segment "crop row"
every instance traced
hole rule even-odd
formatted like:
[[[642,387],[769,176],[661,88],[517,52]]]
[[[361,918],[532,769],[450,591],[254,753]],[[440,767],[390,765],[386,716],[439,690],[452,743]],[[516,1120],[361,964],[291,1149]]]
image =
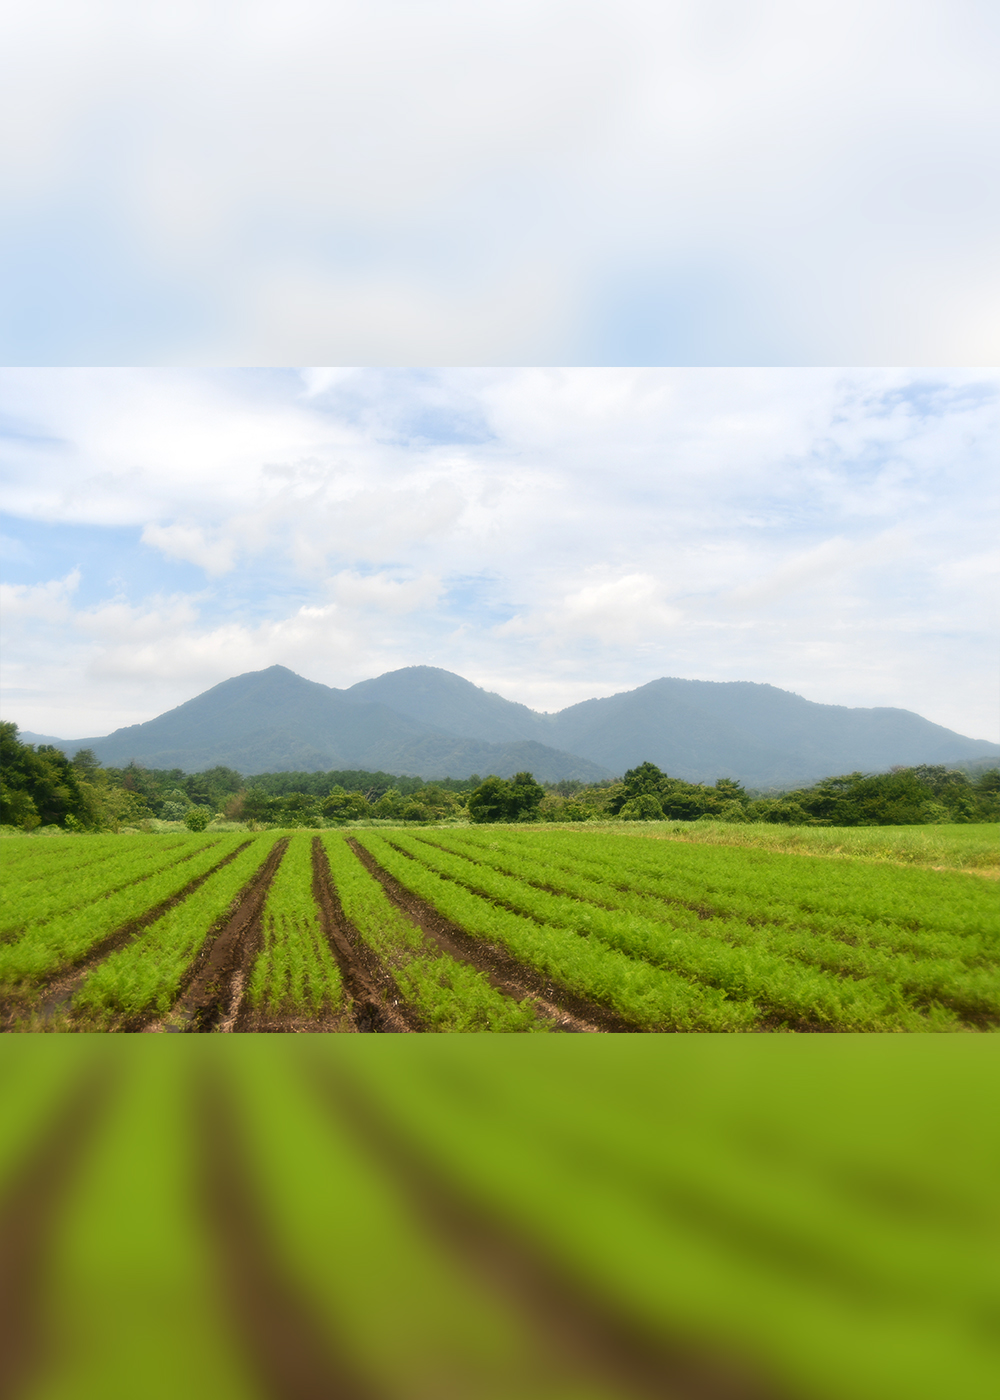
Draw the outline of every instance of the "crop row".
[[[695,985],[675,972],[634,959],[596,939],[582,938],[567,927],[549,926],[481,898],[456,881],[448,879],[419,860],[403,854],[379,834],[366,830],[358,832],[358,839],[393,876],[471,934],[496,941],[516,957],[574,993],[609,1007],[639,1028],[726,1031],[753,1029],[757,1016],[753,1006],[731,1002],[722,990]],[[402,841],[398,833],[393,834],[394,843]]]
[[[98,861],[60,873],[57,879],[52,873],[19,889],[16,894],[5,890],[0,918],[0,937],[7,941],[30,926],[107,898],[127,886],[148,879],[159,870],[176,865],[198,853],[205,845],[204,840],[188,836],[148,847],[135,845],[107,852]]]
[[[768,930],[730,921],[712,921],[714,929],[694,915],[688,927],[678,922],[665,923],[631,911],[602,907],[576,895],[545,891],[489,867],[404,836],[396,843],[440,874],[454,880],[471,893],[496,902],[548,929],[565,929],[588,943],[599,943],[639,962],[682,977],[692,985],[719,990],[755,1021],[774,1016],[817,1028],[869,1031],[944,1028],[956,1022],[955,1014],[937,1008],[927,1019],[908,1006],[899,988],[844,978],[804,965],[768,946]]]
[[[59,884],[68,876],[120,858],[128,851],[138,856],[147,851],[149,843],[143,839],[125,841],[121,836],[104,834],[44,843],[27,841],[5,841],[3,848],[3,891],[0,899],[12,898],[35,887],[53,882]],[[161,838],[173,847],[190,839],[188,833]]]
[[[389,967],[402,994],[430,1030],[457,1032],[519,1032],[542,1029],[529,1003],[518,1003],[495,989],[482,972],[456,960],[447,953],[435,953],[428,948],[421,930],[389,901],[379,883],[369,874],[342,835],[331,833],[322,839],[337,892],[345,915],[370,949]]]
[[[161,916],[134,941],[108,956],[92,971],[73,1000],[73,1011],[101,1024],[117,1018],[127,1020],[168,1012],[178,998],[185,976],[213,926],[228,912],[236,899],[267,858],[278,837],[271,832],[253,839],[234,859],[213,874],[200,888]]]
[[[254,964],[248,990],[249,1003],[255,1011],[268,1017],[309,1015],[316,1017],[340,1007],[344,998],[340,974],[321,926],[310,887],[312,878],[311,837],[305,834],[293,835],[269,888],[263,915],[263,945]]]
[[[43,979],[64,965],[78,961],[114,930],[140,917],[160,903],[175,896],[189,884],[247,841],[244,833],[219,838],[203,844],[191,859],[154,873],[148,881],[126,887],[87,909],[70,911],[42,925],[30,928],[16,941],[0,948],[0,985]]]
[[[996,960],[984,957],[983,939],[934,937],[936,956],[917,957],[899,952],[882,925],[855,925],[834,935],[792,923],[773,923],[754,916],[740,918],[697,910],[631,883],[623,888],[621,869],[597,862],[556,862],[532,859],[528,851],[491,850],[442,833],[420,838],[419,846],[443,849],[476,863],[462,873],[465,883],[482,887],[487,895],[504,898],[536,917],[560,919],[560,909],[551,898],[563,897],[562,918],[568,909],[570,926],[585,929],[652,961],[661,962],[788,1014],[813,1016],[857,1029],[882,1029],[887,1021],[916,1030],[910,1003],[939,1008],[930,1012],[934,1024],[946,1024],[958,1014],[972,1019],[1000,1017],[1000,981]],[[978,944],[976,959],[985,965],[969,967],[968,942]],[[825,981],[820,982],[808,969],[816,969]]]
[[[699,846],[603,833],[493,831],[461,833],[463,839],[485,848],[548,861],[559,860],[574,868],[590,863],[611,883],[655,891],[670,899],[727,914],[793,922],[816,929],[892,929],[898,938],[939,933],[956,940],[983,938],[986,942],[969,946],[997,948],[996,903],[990,888],[963,875],[787,855],[754,850]]]

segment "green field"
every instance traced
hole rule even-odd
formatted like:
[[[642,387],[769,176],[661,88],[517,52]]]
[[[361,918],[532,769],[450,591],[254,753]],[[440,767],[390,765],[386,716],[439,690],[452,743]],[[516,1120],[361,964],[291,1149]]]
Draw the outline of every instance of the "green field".
[[[7,1283],[0,1382],[13,1400],[150,1400],[344,1396],[365,1400],[917,1400],[995,1395],[1000,1387],[997,1251],[1000,1120],[994,1111],[998,1042],[980,1038],[680,1037],[507,1041],[482,1036],[400,1043],[327,1037],[195,1041],[17,1038],[0,1045],[0,1277]]]
[[[988,863],[996,831],[976,827],[774,831],[702,823],[595,826],[374,827],[313,831],[73,837],[5,842],[0,943],[0,1023],[8,1031],[261,1031],[562,1033],[571,1032],[994,1032],[1000,1025],[1000,913]]]

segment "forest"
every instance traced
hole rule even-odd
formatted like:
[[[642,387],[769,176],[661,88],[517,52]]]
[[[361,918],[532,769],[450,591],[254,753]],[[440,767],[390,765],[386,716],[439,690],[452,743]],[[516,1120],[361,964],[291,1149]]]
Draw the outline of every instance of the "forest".
[[[15,723],[0,724],[0,825],[15,830],[119,831],[182,822],[195,831],[219,821],[255,826],[322,828],[367,820],[422,823],[459,820],[472,822],[705,821],[823,827],[981,823],[1000,819],[1000,769],[971,773],[938,765],[924,765],[875,774],[858,772],[825,778],[811,786],[782,793],[758,793],[729,778],[698,784],[671,777],[649,761],[627,771],[622,778],[588,785],[574,780],[539,785],[528,772],[504,780],[495,776],[430,779],[363,770],[269,773],[247,776],[221,765],[198,773],[147,768],[134,762],[120,768],[102,766],[88,749],[70,759],[53,746],[22,743]]]

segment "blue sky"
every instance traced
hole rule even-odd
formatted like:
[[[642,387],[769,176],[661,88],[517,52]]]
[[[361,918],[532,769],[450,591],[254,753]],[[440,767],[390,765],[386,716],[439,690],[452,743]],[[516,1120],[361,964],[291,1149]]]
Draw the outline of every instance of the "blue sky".
[[[338,687],[399,666],[433,663],[542,710],[632,687],[660,675],[769,682],[826,703],[903,706],[971,736],[998,739],[995,637],[998,374],[975,370],[698,369],[217,370],[149,369],[12,369],[0,372],[0,441],[3,463],[4,716],[33,731],[80,738],[151,717],[232,675],[277,663]]]
[[[0,153],[0,362],[12,364],[997,364],[1000,347],[1000,120],[1000,8],[982,0],[502,0],[457,5],[448,0],[289,0],[234,6],[219,0],[173,0],[169,6],[137,6],[130,0],[36,0],[11,14],[0,59],[0,119],[8,136]]]

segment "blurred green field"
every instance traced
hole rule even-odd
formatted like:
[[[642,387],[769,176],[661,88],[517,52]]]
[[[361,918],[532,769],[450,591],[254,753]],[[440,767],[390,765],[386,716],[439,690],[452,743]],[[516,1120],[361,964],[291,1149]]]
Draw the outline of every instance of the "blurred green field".
[[[371,1040],[313,1037],[217,1041],[8,1039],[0,1049],[0,1393],[12,1400],[170,1400],[179,1395],[230,1400],[339,1395],[397,1400],[627,1400],[657,1396],[693,1400],[921,1400],[994,1394],[1000,1386],[1000,1197],[1000,1116],[994,1112],[1000,1053],[995,1039],[702,1037]]]

